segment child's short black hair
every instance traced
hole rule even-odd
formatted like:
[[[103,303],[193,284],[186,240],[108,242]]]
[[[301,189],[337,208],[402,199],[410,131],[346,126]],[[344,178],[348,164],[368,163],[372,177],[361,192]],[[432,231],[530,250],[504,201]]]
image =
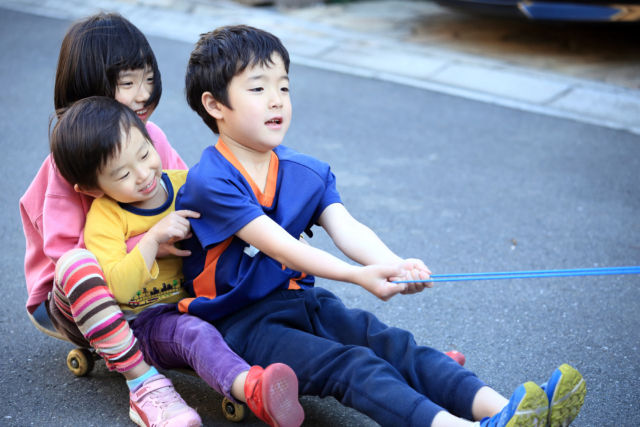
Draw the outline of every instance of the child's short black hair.
[[[90,97],[78,101],[69,108],[58,112],[59,119],[54,128],[50,138],[50,146],[53,160],[59,172],[63,178],[73,185],[77,184],[81,190],[99,190],[98,179],[98,174],[111,158],[118,155],[121,149],[121,144],[127,141],[132,127],[135,126],[147,140],[152,142],[144,125],[135,112],[114,99],[106,97]]]
[[[279,39],[275,36],[265,31],[244,25],[221,27],[209,33],[202,34],[189,60],[185,80],[185,92],[188,104],[216,134],[219,134],[216,119],[210,116],[205,109],[201,100],[203,93],[210,92],[214,99],[227,107],[232,109],[228,96],[228,88],[233,77],[242,73],[247,67],[256,65],[269,66],[273,64],[272,56],[276,54],[280,56],[288,74],[290,61],[288,52]]]
[[[57,67],[54,91],[54,101],[56,110],[67,108],[76,101],[92,96],[102,96],[115,97],[118,77],[121,71],[140,69],[152,69],[154,74],[154,89],[145,105],[155,107],[159,103],[162,91],[161,77],[154,54],[146,38],[138,28],[118,13],[99,12],[72,24],[63,39]]]

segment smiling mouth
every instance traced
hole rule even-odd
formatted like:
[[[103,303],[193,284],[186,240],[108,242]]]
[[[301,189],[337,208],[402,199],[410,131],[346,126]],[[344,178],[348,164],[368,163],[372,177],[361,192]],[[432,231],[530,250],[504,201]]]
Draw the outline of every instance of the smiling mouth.
[[[283,119],[279,117],[276,117],[264,123],[267,125],[281,125],[283,121]]]
[[[154,177],[149,184],[140,190],[141,193],[143,193],[147,192],[154,186],[156,182],[156,178]]]
[[[136,111],[136,114],[139,116],[145,116],[147,114],[148,108],[147,108],[140,110]]]

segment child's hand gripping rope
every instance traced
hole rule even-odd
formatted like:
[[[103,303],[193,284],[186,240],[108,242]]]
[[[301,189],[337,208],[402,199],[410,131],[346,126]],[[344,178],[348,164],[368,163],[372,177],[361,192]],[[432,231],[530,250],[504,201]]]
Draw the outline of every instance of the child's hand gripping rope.
[[[402,294],[406,295],[421,292],[426,288],[432,288],[434,284],[428,281],[431,271],[426,267],[422,261],[415,259],[407,259],[398,264],[389,266],[381,265],[372,265],[364,267],[356,283],[383,301],[387,301],[394,296],[398,294]],[[410,281],[410,283],[404,283],[404,281]]]
[[[424,263],[424,262],[418,259],[405,259],[399,266],[407,273],[402,277],[391,277],[389,280],[393,282],[401,281],[411,281],[407,286],[405,290],[400,293],[404,295],[413,294],[421,292],[426,288],[432,288],[434,283],[428,280],[432,273]]]

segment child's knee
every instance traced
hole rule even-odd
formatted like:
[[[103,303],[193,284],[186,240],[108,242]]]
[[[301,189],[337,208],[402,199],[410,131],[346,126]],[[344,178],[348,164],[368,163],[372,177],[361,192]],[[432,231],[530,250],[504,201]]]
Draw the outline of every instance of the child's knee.
[[[77,248],[65,253],[58,261],[56,265],[55,278],[55,285],[62,288],[64,283],[72,272],[85,265],[90,264],[101,270],[96,258],[91,252],[85,249]]]

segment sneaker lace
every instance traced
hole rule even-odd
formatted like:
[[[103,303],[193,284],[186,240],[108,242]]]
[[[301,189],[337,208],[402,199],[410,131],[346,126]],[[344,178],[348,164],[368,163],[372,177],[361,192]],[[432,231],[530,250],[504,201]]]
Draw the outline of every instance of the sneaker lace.
[[[183,401],[173,387],[164,387],[150,393],[150,396],[156,405],[161,409],[163,421],[169,419],[189,410],[189,406]]]

